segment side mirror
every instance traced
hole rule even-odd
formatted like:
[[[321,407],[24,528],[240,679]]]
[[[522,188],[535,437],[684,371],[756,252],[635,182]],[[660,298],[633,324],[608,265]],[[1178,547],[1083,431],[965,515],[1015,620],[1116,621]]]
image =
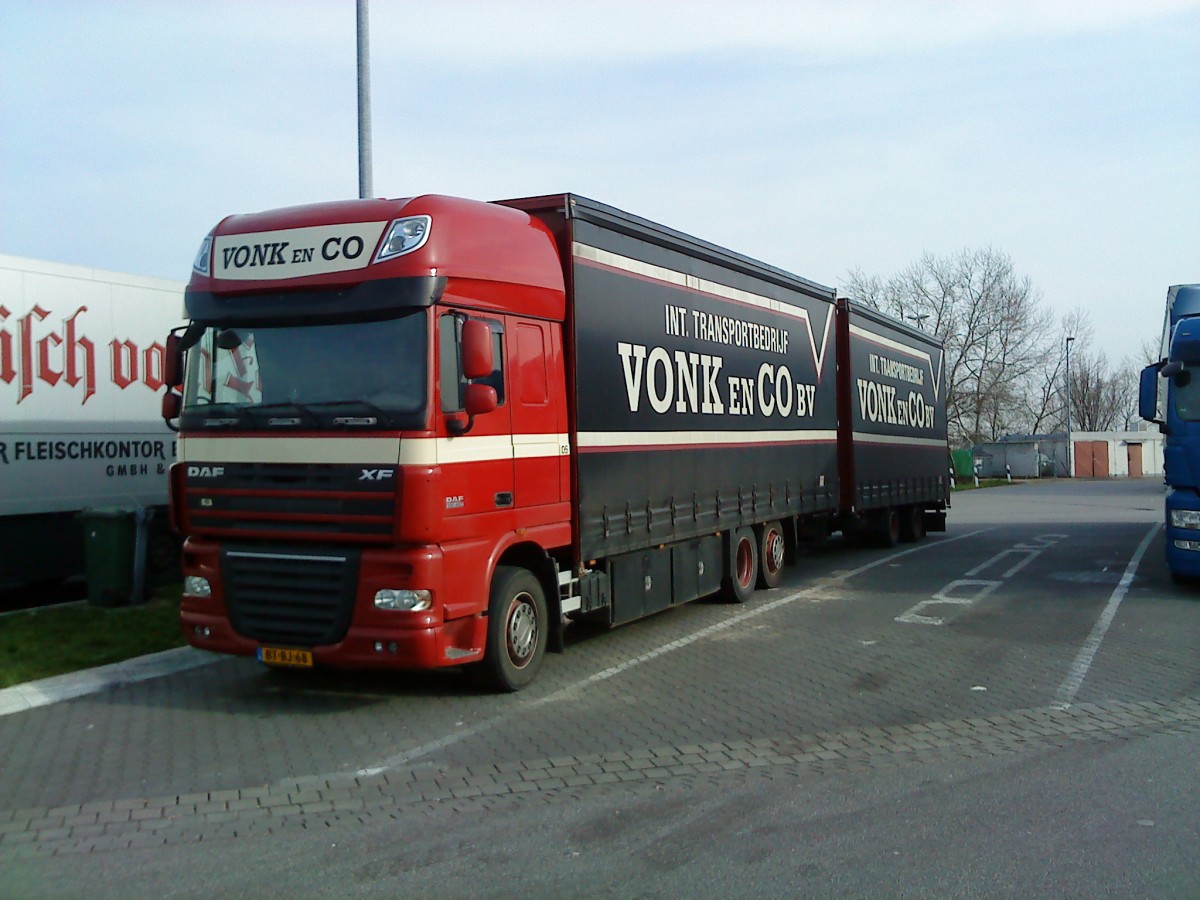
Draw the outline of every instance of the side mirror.
[[[486,414],[495,411],[498,406],[498,397],[496,389],[489,385],[474,383],[465,386],[464,409],[470,417]]]
[[[495,411],[498,407],[498,396],[495,388],[489,385],[474,383],[466,385],[463,411],[448,414],[446,418],[447,430],[453,436],[461,436],[473,428],[475,417]]]
[[[1163,424],[1159,414],[1158,401],[1159,378],[1160,372],[1164,368],[1161,362],[1146,367],[1141,371],[1139,385],[1139,414],[1141,418],[1156,424]]]
[[[467,379],[485,378],[494,371],[493,343],[491,329],[485,322],[475,319],[468,319],[463,323],[461,340],[463,373]]]
[[[174,431],[179,431],[178,427],[172,424],[173,420],[179,419],[182,409],[182,398],[180,394],[172,390],[168,390],[163,396],[161,406],[161,410],[162,416],[168,427]]]
[[[182,347],[182,337],[176,332],[172,332],[167,337],[165,344],[163,381],[168,388],[177,388],[181,386],[183,381],[183,361],[184,355]]]

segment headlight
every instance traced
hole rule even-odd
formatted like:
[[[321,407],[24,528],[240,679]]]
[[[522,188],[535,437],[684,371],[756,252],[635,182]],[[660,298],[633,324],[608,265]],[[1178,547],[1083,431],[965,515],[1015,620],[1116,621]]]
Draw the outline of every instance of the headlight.
[[[427,240],[431,225],[431,216],[415,216],[395,220],[391,225],[378,253],[375,261],[380,262],[412,252],[420,248]]]
[[[419,611],[429,609],[432,604],[431,592],[427,590],[385,589],[377,592],[374,599],[375,606],[381,609],[397,611]]]
[[[187,595],[203,598],[207,598],[211,597],[211,587],[209,582],[206,578],[198,576],[185,576],[183,584],[183,593]]]
[[[1173,527],[1187,529],[1200,529],[1200,510],[1175,509],[1170,511],[1170,523]]]

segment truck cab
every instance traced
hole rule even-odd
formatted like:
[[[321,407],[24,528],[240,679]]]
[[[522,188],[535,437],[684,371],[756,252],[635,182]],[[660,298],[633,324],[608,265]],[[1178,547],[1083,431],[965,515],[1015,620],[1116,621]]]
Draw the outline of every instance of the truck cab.
[[[563,275],[553,238],[541,223],[517,209],[427,195],[411,199],[354,201],[229,217],[203,241],[185,297],[190,324],[176,340],[182,393],[167,401],[180,424],[180,462],[172,472],[172,514],[185,543],[182,621],[188,641],[207,650],[257,656],[267,664],[429,668],[475,662],[503,636],[489,633],[489,586],[500,572],[518,562],[539,581],[522,593],[557,600],[557,574],[545,548],[569,548],[571,475],[566,451],[566,388],[562,376]],[[505,664],[500,683],[510,690],[532,678],[550,627],[543,611],[532,627],[519,603],[504,609],[508,651],[489,654]]]
[[[1160,360],[1142,370],[1140,385],[1139,411],[1142,418],[1160,425],[1164,438],[1164,465],[1168,490],[1165,503],[1166,557],[1172,576],[1181,580],[1200,579],[1200,284],[1173,286],[1169,289]]]

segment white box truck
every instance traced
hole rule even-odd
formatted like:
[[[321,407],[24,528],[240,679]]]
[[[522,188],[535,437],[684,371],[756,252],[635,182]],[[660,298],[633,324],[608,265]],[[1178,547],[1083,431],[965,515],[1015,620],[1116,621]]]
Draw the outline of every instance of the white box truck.
[[[183,283],[0,255],[0,589],[76,577],[84,571],[84,531],[77,514],[84,509],[156,510],[166,506],[167,471],[175,457],[175,439],[160,416],[164,336],[182,323]],[[152,565],[170,564],[171,541],[163,514],[150,517],[148,555]]]

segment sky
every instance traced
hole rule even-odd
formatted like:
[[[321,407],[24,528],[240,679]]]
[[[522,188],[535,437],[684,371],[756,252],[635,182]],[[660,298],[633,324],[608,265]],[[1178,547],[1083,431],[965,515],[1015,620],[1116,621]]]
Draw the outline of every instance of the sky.
[[[1082,307],[1095,327],[1092,349],[1117,363],[1159,334],[1167,285],[1200,281],[1200,0],[724,0],[437,0],[371,0],[369,7],[373,182],[376,197],[444,193],[485,200],[563,192],[578,193],[717,243],[835,288],[853,271],[887,277],[921,258],[986,247],[1007,254],[1058,317]],[[358,195],[355,0],[155,0],[0,0],[0,253],[184,281],[202,237],[225,215]]]

